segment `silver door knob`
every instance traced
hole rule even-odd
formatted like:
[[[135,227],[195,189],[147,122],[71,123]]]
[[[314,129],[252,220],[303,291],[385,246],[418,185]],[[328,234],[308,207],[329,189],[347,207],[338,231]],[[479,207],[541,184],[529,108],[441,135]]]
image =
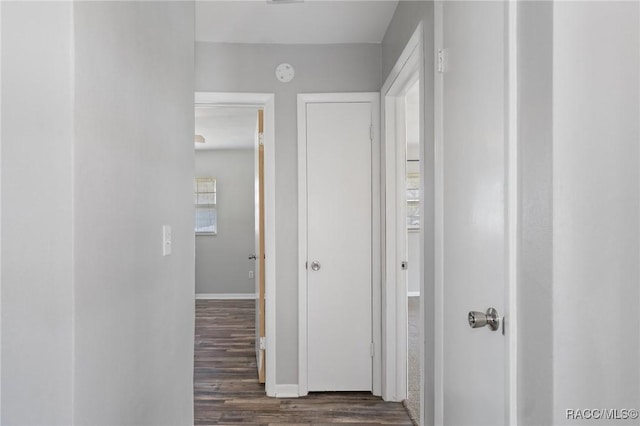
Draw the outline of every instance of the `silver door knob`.
[[[311,268],[313,271],[317,271],[320,270],[321,266],[319,262],[317,261],[313,261],[311,264]]]
[[[254,254],[252,255],[250,255],[248,259],[251,260],[256,260],[257,258],[258,257]]]
[[[468,321],[471,328],[480,328],[488,325],[492,331],[496,331],[499,327],[500,317],[499,319],[498,312],[493,308],[489,308],[485,313],[474,311],[469,312],[468,317]]]

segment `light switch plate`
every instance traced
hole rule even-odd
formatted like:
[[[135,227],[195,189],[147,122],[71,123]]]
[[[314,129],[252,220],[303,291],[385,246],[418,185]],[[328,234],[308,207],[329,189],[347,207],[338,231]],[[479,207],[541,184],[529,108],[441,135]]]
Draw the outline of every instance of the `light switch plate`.
[[[163,246],[162,250],[163,256],[167,256],[171,254],[172,252],[172,233],[171,226],[169,225],[163,225],[162,229],[163,241]]]

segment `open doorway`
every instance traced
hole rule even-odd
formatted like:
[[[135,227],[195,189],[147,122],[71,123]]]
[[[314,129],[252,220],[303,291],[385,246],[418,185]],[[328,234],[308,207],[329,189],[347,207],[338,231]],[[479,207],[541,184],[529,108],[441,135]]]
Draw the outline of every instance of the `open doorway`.
[[[403,401],[412,419],[417,423],[420,417],[421,353],[421,307],[420,300],[423,251],[421,241],[422,216],[421,212],[422,196],[422,173],[420,147],[420,81],[417,73],[413,73],[395,85],[393,94],[386,97],[386,114],[387,142],[394,151],[387,156],[387,166],[393,174],[393,184],[390,177],[387,185],[393,185],[392,196],[387,199],[387,212],[394,212],[387,215],[387,251],[392,257],[387,284],[395,284],[397,307],[397,355],[396,399]]]
[[[196,251],[196,294],[198,299],[255,299],[255,269],[253,263],[248,261],[248,256],[255,255],[256,236],[254,230],[256,212],[254,200],[255,162],[255,138],[259,111],[257,107],[195,106],[195,175],[194,188]]]
[[[244,355],[253,358],[254,372],[267,395],[274,396],[275,360],[268,345],[269,337],[275,334],[275,300],[267,295],[275,291],[275,247],[274,222],[275,188],[273,138],[274,111],[273,94],[204,93],[200,92],[195,95],[195,171],[194,182],[196,253],[196,326],[198,329],[198,305],[210,301],[235,301],[238,315],[244,310],[256,313],[251,326],[244,326],[246,345],[256,353]],[[198,336],[196,336],[196,365],[198,354]]]
[[[423,34],[419,24],[382,88],[383,106],[385,169],[385,278],[386,318],[385,322],[387,355],[384,361],[387,383],[384,396],[386,400],[403,401],[413,421],[418,424],[423,416],[424,380],[424,275],[424,186],[425,166],[423,116],[424,106],[422,42]]]
[[[404,117],[406,133],[405,139],[406,161],[404,186],[405,190],[406,216],[406,258],[408,262],[406,271],[407,291],[407,394],[406,405],[412,419],[418,420],[420,411],[420,267],[420,260],[423,256],[420,241],[420,232],[421,222],[420,207],[421,197],[420,184],[421,180],[420,167],[419,91],[420,85],[417,78],[404,95],[404,102],[405,112]]]

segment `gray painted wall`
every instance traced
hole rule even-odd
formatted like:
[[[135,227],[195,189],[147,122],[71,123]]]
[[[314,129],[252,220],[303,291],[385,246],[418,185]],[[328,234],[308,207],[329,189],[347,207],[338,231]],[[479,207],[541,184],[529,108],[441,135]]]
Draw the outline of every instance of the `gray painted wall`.
[[[74,166],[75,186],[74,232],[75,236],[75,423],[80,424],[184,425],[193,423],[192,389],[194,310],[194,261],[193,170],[194,4],[187,2],[102,2],[78,2],[75,6],[76,137]],[[162,257],[162,228],[164,224],[173,226],[173,255]]]
[[[196,90],[219,92],[262,92],[275,94],[276,122],[275,126],[276,148],[276,256],[277,284],[276,305],[277,340],[276,344],[277,358],[276,384],[297,384],[298,338],[297,320],[298,312],[298,289],[297,180],[297,94],[320,92],[358,92],[379,91],[381,84],[380,74],[381,66],[380,45],[265,45],[196,43]],[[279,83],[274,74],[276,66],[283,62],[291,63],[295,67],[296,77],[291,83]]]
[[[636,2],[556,2],[553,11],[553,316],[554,340],[553,344],[554,396],[553,418],[554,424],[592,424],[593,420],[575,421],[566,419],[567,408],[637,408],[640,400],[640,307],[639,263],[640,255],[640,204],[639,99],[640,54],[639,19],[640,5]],[[585,320],[597,312],[604,313],[605,321]],[[638,424],[635,419],[619,424]]]
[[[640,399],[640,341],[636,324],[640,323],[639,296],[639,181],[638,116],[640,109],[638,76],[640,64],[638,3],[577,2],[563,3],[530,2],[519,5],[519,124],[522,206],[521,227],[522,236],[519,299],[519,422],[526,425],[551,424],[582,424],[566,418],[566,409],[635,407]],[[596,311],[609,313],[606,322],[584,320]],[[590,424],[607,424],[611,421],[585,420]]]
[[[520,221],[521,227],[520,266],[518,297],[519,320],[518,325],[518,378],[518,422],[524,425],[533,425],[553,424],[553,332],[552,290],[553,285],[552,252],[552,128],[553,118],[552,99],[553,83],[552,79],[553,17],[553,6],[551,2],[523,2],[518,5],[519,101],[519,152],[521,179]]]
[[[26,3],[2,2],[2,91],[2,162],[1,166],[2,228],[1,252],[2,262],[1,324],[2,350],[2,417],[0,423],[4,425],[32,424],[69,425],[72,419],[73,271],[72,211],[73,205],[72,177],[73,147],[73,3]]]
[[[423,39],[425,72],[421,82],[424,89],[424,144],[423,148],[424,168],[424,193],[425,199],[433,199],[434,193],[434,142],[433,138],[434,130],[434,102],[434,50],[433,3],[421,1],[400,1],[382,42],[383,83],[385,81],[413,33],[418,25],[422,22],[424,33]],[[428,384],[434,384],[434,360],[428,350],[434,346],[433,324],[435,320],[433,315],[434,285],[434,247],[425,243],[434,238],[434,212],[433,207],[427,203],[422,221],[425,235],[424,245],[422,251],[425,259],[424,268],[424,298],[425,302],[424,313],[424,324],[425,368],[424,372],[425,388],[424,397],[421,406],[425,413],[425,424],[432,422],[434,410],[433,406],[434,396],[434,388]]]
[[[193,3],[111,3],[57,2],[53,3],[3,3],[2,18],[2,316],[2,424],[108,424],[129,425],[192,424],[194,253],[192,190],[193,164]],[[161,257],[161,225],[173,225],[173,256]]]
[[[254,188],[254,150],[196,150],[195,159],[196,176],[209,176],[217,178],[217,202],[218,234],[213,236],[209,235],[196,236],[196,294],[205,293],[221,294],[228,293],[240,293],[255,294],[255,279],[248,279],[249,271],[254,269],[254,262],[247,259],[255,250],[255,211]]]
[[[419,23],[422,22],[424,26],[425,40],[424,48],[433,51],[433,5],[426,1],[400,1],[383,39],[382,44],[382,67],[383,83],[391,71]],[[425,56],[425,60],[432,62],[432,56]]]

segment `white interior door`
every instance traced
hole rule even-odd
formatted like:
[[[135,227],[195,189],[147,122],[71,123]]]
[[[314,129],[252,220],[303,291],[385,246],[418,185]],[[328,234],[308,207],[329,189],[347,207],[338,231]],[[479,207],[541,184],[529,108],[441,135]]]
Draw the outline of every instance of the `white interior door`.
[[[443,422],[447,425],[498,425],[506,423],[505,400],[506,340],[501,331],[502,325],[494,332],[487,327],[472,329],[468,322],[468,311],[484,312],[490,307],[496,308],[500,316],[504,314],[507,255],[505,210],[506,188],[506,72],[505,67],[506,11],[505,2],[469,2],[442,2],[442,40],[447,56],[447,68],[442,76],[442,107],[443,239],[443,349],[442,353],[443,375]]]
[[[307,264],[306,275],[307,385],[308,391],[341,391],[372,390],[372,189],[371,166],[372,146],[370,129],[372,124],[372,104],[368,102],[319,102],[306,104],[304,116],[306,127],[306,198]]]

